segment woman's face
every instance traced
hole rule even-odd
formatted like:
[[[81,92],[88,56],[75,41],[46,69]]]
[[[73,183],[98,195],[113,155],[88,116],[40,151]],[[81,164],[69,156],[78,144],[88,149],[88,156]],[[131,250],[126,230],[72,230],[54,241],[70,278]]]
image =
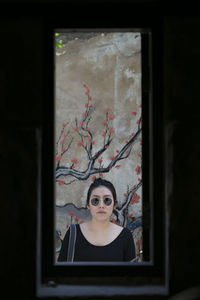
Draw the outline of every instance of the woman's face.
[[[94,189],[91,194],[90,196],[88,208],[89,208],[91,213],[92,217],[99,221],[102,221],[109,220],[112,214],[114,206],[114,199],[111,191],[107,188],[103,186],[101,186],[99,187]]]

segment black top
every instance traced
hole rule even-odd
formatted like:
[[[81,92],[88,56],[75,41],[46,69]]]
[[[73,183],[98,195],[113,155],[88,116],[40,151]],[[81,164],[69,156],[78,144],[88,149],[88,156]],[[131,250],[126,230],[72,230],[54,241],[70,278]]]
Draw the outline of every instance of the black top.
[[[129,229],[123,228],[119,235],[110,243],[104,246],[96,246],[88,242],[82,233],[82,232],[78,223],[76,226],[77,231],[76,244],[75,246],[74,261],[98,261],[96,262],[103,261],[116,261],[120,262],[124,261],[128,262],[132,261],[135,257],[135,247],[133,238],[132,234]],[[68,230],[65,235],[63,240],[61,250],[57,261],[67,261],[67,255],[70,230]]]

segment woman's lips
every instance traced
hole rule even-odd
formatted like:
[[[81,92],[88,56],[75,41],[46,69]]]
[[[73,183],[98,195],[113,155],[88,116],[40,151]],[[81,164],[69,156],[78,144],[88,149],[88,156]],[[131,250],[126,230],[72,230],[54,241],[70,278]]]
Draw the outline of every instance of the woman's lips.
[[[107,212],[103,211],[98,211],[97,213],[101,214],[105,214]]]

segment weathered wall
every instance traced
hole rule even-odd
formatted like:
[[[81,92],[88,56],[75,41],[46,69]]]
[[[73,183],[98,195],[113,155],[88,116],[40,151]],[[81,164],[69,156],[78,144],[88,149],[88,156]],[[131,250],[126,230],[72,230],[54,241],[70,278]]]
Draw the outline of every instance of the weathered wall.
[[[71,175],[62,175],[56,178],[56,204],[64,208],[58,207],[56,211],[56,229],[61,232],[63,238],[67,226],[72,222],[80,222],[88,220],[89,216],[88,211],[84,209],[80,210],[76,209],[86,206],[86,196],[88,188],[95,176],[104,178],[113,182],[117,192],[119,209],[126,200],[128,192],[142,180],[141,168],[141,149],[142,133],[131,143],[129,142],[137,133],[141,127],[140,121],[141,117],[141,34],[137,32],[102,32],[96,33],[78,32],[60,33],[58,29],[55,40],[63,46],[55,48],[55,81],[56,91],[55,95],[56,103],[56,175],[62,166],[67,167]],[[142,218],[142,191],[141,184],[133,195],[134,199],[130,204],[128,211],[122,215],[126,218],[125,225],[132,222],[132,218]],[[98,168],[95,174],[90,170],[86,179],[76,175],[76,171],[86,172],[94,154],[103,151],[95,160],[94,168]],[[136,245],[142,242],[141,230],[135,236]],[[120,155],[121,151],[127,143],[131,144],[124,153]],[[106,169],[115,158],[117,160],[111,168]],[[120,222],[124,226],[124,220],[113,219]],[[76,208],[72,207],[70,203],[74,204]],[[116,155],[120,156],[118,160]]]

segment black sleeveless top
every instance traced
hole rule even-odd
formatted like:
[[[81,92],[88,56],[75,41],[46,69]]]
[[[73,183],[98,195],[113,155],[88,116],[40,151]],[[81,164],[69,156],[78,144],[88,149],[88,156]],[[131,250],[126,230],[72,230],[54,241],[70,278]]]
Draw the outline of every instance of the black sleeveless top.
[[[96,246],[87,241],[82,232],[79,224],[76,224],[77,234],[76,240],[74,257],[74,261],[95,261],[102,262],[100,261],[109,262],[124,262],[122,261],[128,262],[132,261],[135,257],[135,247],[133,238],[132,234],[129,229],[123,228],[117,237],[110,243],[104,246]],[[69,240],[70,230],[68,230],[65,235],[62,244],[61,250],[58,257],[58,261],[67,261],[67,256],[68,246]]]

